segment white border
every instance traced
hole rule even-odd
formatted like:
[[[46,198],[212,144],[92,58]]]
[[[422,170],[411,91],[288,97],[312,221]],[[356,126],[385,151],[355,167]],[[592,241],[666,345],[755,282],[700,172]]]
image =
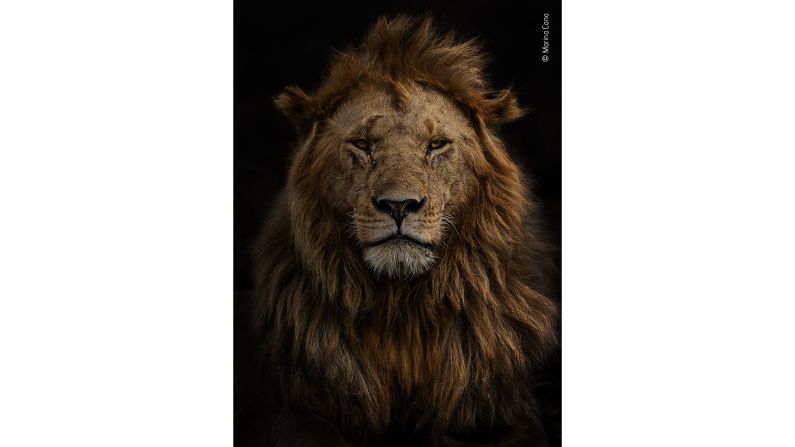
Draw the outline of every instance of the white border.
[[[0,275],[0,445],[150,446],[201,445],[232,445],[232,2],[146,1],[70,1],[1,2],[0,21]]]
[[[3,2],[0,6],[0,436],[0,445],[202,445],[215,446],[232,444],[232,7],[231,2],[146,1],[132,2]],[[793,84],[791,6],[771,1],[736,6],[720,1],[614,2],[565,1],[563,14],[564,128],[564,445],[615,446],[794,445],[795,433],[789,428],[794,398],[792,254],[795,247],[793,207]]]
[[[563,328],[563,437],[565,446],[701,446],[795,445],[791,420],[795,390],[793,253],[795,249],[795,129],[792,6],[770,1],[743,5],[714,1],[674,1],[661,2],[606,1],[565,1],[563,13]]]

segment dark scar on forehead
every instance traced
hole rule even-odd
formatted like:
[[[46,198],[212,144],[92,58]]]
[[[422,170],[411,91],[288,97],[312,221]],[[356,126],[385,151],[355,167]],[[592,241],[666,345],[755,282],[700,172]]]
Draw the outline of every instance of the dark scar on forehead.
[[[383,117],[383,115],[373,115],[366,120],[365,125],[366,130],[369,131],[372,129],[375,124],[375,122],[379,119]]]
[[[433,134],[434,130],[434,122],[430,119],[429,118],[424,121],[424,122],[429,134]]]

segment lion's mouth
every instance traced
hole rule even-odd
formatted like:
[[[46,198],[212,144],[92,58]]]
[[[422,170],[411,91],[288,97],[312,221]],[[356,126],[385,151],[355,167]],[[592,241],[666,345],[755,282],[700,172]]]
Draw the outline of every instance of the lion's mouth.
[[[368,243],[364,246],[369,247],[382,245],[387,244],[393,244],[397,245],[406,244],[411,244],[415,245],[431,250],[435,247],[433,244],[425,242],[404,234],[394,234],[385,238]]]

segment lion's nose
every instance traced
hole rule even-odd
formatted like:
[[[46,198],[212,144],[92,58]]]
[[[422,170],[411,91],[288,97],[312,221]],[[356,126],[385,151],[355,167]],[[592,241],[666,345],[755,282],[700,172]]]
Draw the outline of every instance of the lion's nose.
[[[399,229],[404,218],[410,213],[416,212],[420,210],[426,201],[426,197],[419,200],[413,199],[395,200],[394,199],[383,199],[374,200],[374,204],[377,209],[389,213],[396,223]]]

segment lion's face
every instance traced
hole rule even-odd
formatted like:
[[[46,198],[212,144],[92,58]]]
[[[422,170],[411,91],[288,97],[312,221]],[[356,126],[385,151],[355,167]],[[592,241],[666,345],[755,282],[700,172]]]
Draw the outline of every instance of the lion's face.
[[[467,162],[467,152],[478,150],[476,134],[466,117],[452,101],[437,92],[414,85],[404,89],[397,100],[394,93],[372,87],[360,90],[349,98],[330,118],[323,133],[323,146],[338,151],[337,172],[327,174],[332,181],[331,194],[337,207],[350,217],[349,234],[361,248],[363,259],[374,272],[392,277],[409,277],[421,274],[430,269],[449,231],[454,229],[454,213],[467,199],[470,184],[475,181]]]

